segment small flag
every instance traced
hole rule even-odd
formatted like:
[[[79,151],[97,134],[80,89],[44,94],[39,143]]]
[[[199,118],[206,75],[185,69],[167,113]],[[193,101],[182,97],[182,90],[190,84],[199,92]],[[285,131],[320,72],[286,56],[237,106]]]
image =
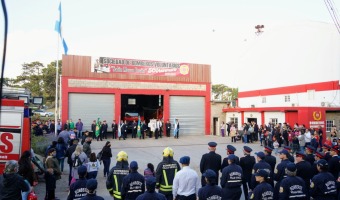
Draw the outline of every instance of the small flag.
[[[68,47],[64,39],[62,39],[63,46],[65,55],[67,55],[68,49]]]
[[[174,120],[174,125],[175,129],[174,127],[174,134],[173,132],[174,138],[177,134],[177,131],[176,118]]]
[[[99,125],[100,118],[98,118],[96,125],[96,129],[95,134],[97,138],[100,134],[100,123]]]
[[[140,137],[141,135],[141,123],[140,116],[138,116],[138,121],[137,132],[137,136]]]
[[[62,41],[63,46],[64,50],[64,54],[67,55],[68,49],[68,47],[65,40],[64,39],[62,33],[62,14],[61,3],[60,1],[58,9],[59,11],[59,19],[56,21],[55,26],[55,31],[58,32]]]

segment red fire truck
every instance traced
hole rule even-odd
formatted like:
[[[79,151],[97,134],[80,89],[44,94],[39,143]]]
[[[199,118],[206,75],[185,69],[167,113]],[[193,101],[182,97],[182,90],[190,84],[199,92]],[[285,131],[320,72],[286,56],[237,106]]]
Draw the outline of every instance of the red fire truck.
[[[5,163],[9,160],[18,160],[23,152],[31,149],[30,130],[30,125],[29,108],[24,104],[24,100],[2,99],[1,107],[0,120],[0,174],[2,174],[4,169]]]

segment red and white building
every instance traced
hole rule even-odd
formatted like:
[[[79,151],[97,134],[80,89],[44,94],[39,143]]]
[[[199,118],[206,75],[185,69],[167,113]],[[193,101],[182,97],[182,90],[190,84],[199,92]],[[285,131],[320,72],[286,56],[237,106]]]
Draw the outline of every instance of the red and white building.
[[[268,124],[268,122],[281,123],[286,122],[293,126],[294,123],[303,124],[309,128],[323,127],[326,132],[330,131],[330,126],[335,125],[340,126],[340,35],[337,31],[334,25],[323,23],[306,21],[308,22],[295,22],[270,26],[266,26],[266,30],[254,40],[253,45],[243,58],[239,67],[244,70],[245,75],[238,79],[239,91],[237,106],[223,109],[226,114],[226,121],[232,121],[237,122],[239,129],[243,123],[254,120],[259,124]]]
[[[91,122],[100,118],[100,121],[106,120],[109,126],[109,132],[113,119],[117,122],[125,117],[127,113],[137,113],[145,118],[147,122],[151,119],[158,118],[163,118],[165,123],[168,119],[173,124],[175,118],[179,119],[180,127],[180,133],[187,135],[210,134],[210,104],[211,82],[211,65],[143,60],[106,57],[98,57],[67,55],[63,55],[62,80],[62,120],[64,124],[69,118],[76,122],[80,119],[84,122],[84,130],[91,130]]]

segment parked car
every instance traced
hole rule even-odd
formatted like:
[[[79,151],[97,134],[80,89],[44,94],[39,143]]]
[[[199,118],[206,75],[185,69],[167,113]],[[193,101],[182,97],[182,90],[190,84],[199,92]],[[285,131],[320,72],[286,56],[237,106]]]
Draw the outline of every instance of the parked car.
[[[49,117],[54,115],[54,113],[53,112],[49,112],[44,110],[34,110],[36,111],[32,111],[35,115],[39,115],[45,117]]]

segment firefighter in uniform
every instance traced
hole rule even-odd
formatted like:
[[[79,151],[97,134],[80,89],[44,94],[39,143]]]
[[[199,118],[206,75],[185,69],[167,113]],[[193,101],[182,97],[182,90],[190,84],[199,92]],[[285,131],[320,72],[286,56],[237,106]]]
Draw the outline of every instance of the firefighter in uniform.
[[[325,155],[325,158],[324,158],[328,163],[329,159],[333,156],[330,155],[330,150],[332,147],[326,144],[325,145],[324,143],[322,148]]]
[[[242,194],[242,190],[241,188],[243,176],[242,168],[238,165],[235,164],[236,158],[235,154],[230,154],[228,157],[228,166],[223,169],[222,172],[221,182],[222,192],[222,200],[240,200],[240,198]]]
[[[293,163],[288,163],[286,167],[285,172],[288,176],[282,180],[280,184],[279,193],[279,200],[295,199],[296,200],[307,200],[307,194],[308,192],[303,179],[297,176],[296,175],[296,170],[297,172],[296,165]]]
[[[227,157],[224,158],[222,162],[221,171],[222,173],[223,168],[227,167],[228,165],[228,156],[231,154],[233,154],[233,156],[236,150],[236,148],[232,145],[227,145],[227,149],[226,147],[227,153]],[[239,165],[239,157],[235,155],[235,164],[238,165]]]
[[[263,159],[271,166],[272,174],[273,174],[275,169],[276,163],[276,157],[272,156],[271,154],[273,150],[271,147],[265,146],[267,147],[264,147],[265,158]],[[271,178],[273,178],[272,176]]]
[[[87,180],[85,177],[86,177],[87,173],[87,167],[82,165],[83,166],[78,167],[78,171],[79,179],[75,182],[70,185],[70,188],[67,200],[80,199],[85,196],[86,196],[87,192],[86,188]]]
[[[242,169],[243,173],[243,182],[242,180],[243,190],[245,195],[245,199],[248,199],[248,187],[250,187],[251,183],[252,172],[255,162],[255,158],[254,156],[250,156],[250,154],[252,150],[250,147],[244,145],[243,150],[245,156],[241,158],[240,159],[240,165]]]
[[[249,197],[250,195],[249,199],[253,200],[272,199],[273,199],[274,191],[273,187],[266,181],[269,175],[267,171],[263,169],[259,169],[258,172],[254,174],[257,182],[259,182],[259,183],[251,193],[250,191]]]
[[[156,189],[157,187],[159,189],[159,193],[164,194],[168,200],[173,200],[172,188],[173,180],[175,176],[176,173],[180,170],[180,166],[178,162],[173,159],[174,152],[173,151],[170,147],[166,147],[163,151],[163,159],[158,165],[156,171]]]
[[[279,195],[279,189],[281,181],[287,176],[285,171],[287,164],[292,163],[288,160],[288,156],[289,152],[287,150],[283,149],[283,150],[279,152],[279,156],[281,160],[281,163],[279,163],[274,171],[274,176],[273,174],[274,179],[276,182],[274,189],[274,199],[278,199]]]
[[[290,162],[294,163],[295,161],[295,160],[291,153],[292,153],[292,150],[290,146],[285,146],[284,149],[285,149],[289,152],[288,157],[287,157]]]
[[[305,185],[307,189],[308,192],[309,190],[310,181],[312,177],[312,167],[309,162],[305,160],[306,155],[301,151],[300,151],[296,153],[296,166],[297,170],[296,175],[297,176],[301,177],[305,182]],[[307,199],[309,199],[309,195],[307,195]]]
[[[310,163],[312,166],[315,160],[314,156],[314,152],[316,152],[314,147],[310,145],[306,146],[306,151],[305,149],[306,153],[306,161],[310,162]]]
[[[340,160],[338,156],[339,151],[338,146],[332,146],[331,153],[329,154],[333,157],[330,158],[328,162],[329,166],[329,172],[333,175],[335,179],[338,179],[338,176],[340,168]]]
[[[205,177],[205,178],[207,185],[199,189],[198,194],[198,198],[199,200],[220,199],[222,198],[222,189],[217,185],[215,181],[217,177],[216,173],[213,170],[209,169],[202,175]]]
[[[123,151],[121,151],[117,154],[116,158],[117,162],[115,166],[111,169],[107,177],[106,184],[107,190],[108,190],[110,194],[115,200],[119,200],[122,199],[121,190],[123,182],[124,177],[128,175],[129,174],[129,170],[128,157],[127,153]]]
[[[136,161],[132,161],[130,164],[130,174],[124,177],[123,181],[122,190],[122,199],[127,200],[135,200],[139,195],[144,193],[145,191],[145,181],[144,176],[139,173],[138,172],[138,164]]]
[[[325,158],[325,154],[322,152],[315,152],[315,161],[312,166],[312,177],[313,177],[319,173],[318,169],[317,168],[317,161],[321,159],[324,159]],[[328,170],[328,167],[327,168]]]
[[[319,200],[335,200],[337,199],[337,195],[336,180],[331,173],[328,172],[328,163],[325,159],[321,159],[315,162],[317,162],[317,168],[319,172],[319,174],[315,175],[312,179],[310,185],[310,196],[314,198],[312,199]]]
[[[221,155],[220,155],[215,152],[216,150],[217,143],[215,142],[209,142],[208,144],[209,148],[208,146],[209,153],[204,154],[201,159],[200,164],[200,171],[202,174],[201,181],[202,187],[206,185],[205,179],[203,175],[204,172],[208,169],[214,170],[213,171],[217,174],[216,179],[215,181],[217,185],[219,176],[218,174],[221,169],[221,159],[222,161]]]
[[[266,178],[266,182],[270,184],[273,188],[274,184],[273,179],[273,170],[272,170],[270,165],[264,160],[265,156],[266,155],[262,152],[258,152],[254,154],[256,154],[256,158],[257,162],[254,166],[253,168],[251,181],[250,188],[251,189],[253,190],[257,185],[258,183],[258,181],[256,181],[255,173],[256,173],[260,170],[265,170],[268,174]]]

